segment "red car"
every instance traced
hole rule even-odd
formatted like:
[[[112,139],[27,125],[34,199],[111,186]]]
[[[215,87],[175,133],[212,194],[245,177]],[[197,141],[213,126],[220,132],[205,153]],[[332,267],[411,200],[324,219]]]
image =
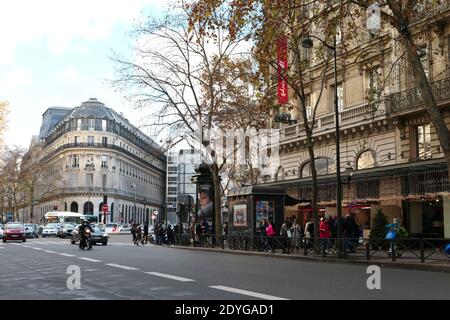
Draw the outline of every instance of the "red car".
[[[3,242],[5,242],[8,240],[22,240],[24,243],[26,240],[25,228],[22,223],[14,222],[10,222],[5,225],[3,237]]]

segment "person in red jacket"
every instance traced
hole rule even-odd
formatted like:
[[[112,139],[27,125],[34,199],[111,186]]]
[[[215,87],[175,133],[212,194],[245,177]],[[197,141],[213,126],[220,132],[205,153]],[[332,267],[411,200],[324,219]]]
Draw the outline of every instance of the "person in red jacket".
[[[321,219],[319,230],[320,229],[321,248],[324,248],[327,252],[329,248],[329,242],[331,234],[330,229],[328,222],[328,218],[326,217]]]

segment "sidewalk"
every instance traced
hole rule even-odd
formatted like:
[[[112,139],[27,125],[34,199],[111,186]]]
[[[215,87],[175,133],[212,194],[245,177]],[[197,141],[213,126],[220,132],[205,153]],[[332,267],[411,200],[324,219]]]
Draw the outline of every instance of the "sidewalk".
[[[244,255],[251,256],[261,256],[271,258],[292,259],[296,259],[313,262],[335,263],[352,264],[365,266],[376,265],[383,267],[420,270],[424,271],[443,272],[450,273],[450,258],[448,261],[438,260],[427,260],[423,263],[419,261],[406,261],[410,258],[398,258],[395,262],[389,257],[384,258],[379,256],[373,257],[369,260],[359,254],[351,254],[345,258],[338,258],[332,255],[325,257],[310,252],[307,256],[303,255],[302,251],[289,254],[266,252],[250,251],[215,248],[176,246],[169,246],[169,248],[187,250],[194,250],[210,252],[218,252],[226,254]]]

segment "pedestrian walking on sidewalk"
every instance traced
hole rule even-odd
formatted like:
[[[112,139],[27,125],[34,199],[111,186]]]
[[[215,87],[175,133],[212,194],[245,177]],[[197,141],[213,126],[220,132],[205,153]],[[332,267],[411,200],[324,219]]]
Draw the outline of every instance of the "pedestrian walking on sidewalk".
[[[273,253],[275,252],[275,238],[277,234],[276,232],[276,228],[274,224],[272,219],[270,219],[267,227],[266,228],[266,233],[268,237],[268,244]]]
[[[291,225],[290,220],[287,218],[283,224],[281,228],[280,233],[281,239],[282,253],[286,253],[289,254],[290,250],[290,239],[289,234],[292,232],[290,231]]]
[[[144,227],[144,229],[142,244],[144,244],[144,240],[146,245],[148,242],[148,237],[149,229],[148,222],[145,222]]]
[[[136,237],[134,243],[135,245],[139,246],[139,242],[142,242],[142,229],[140,225],[137,225],[136,228]]]
[[[305,245],[308,249],[312,247],[313,247],[314,231],[314,223],[312,218],[307,222],[305,226],[304,232],[305,236]]]
[[[326,251],[327,253],[329,248],[330,243],[329,242],[331,234],[329,225],[328,224],[328,218],[326,217],[324,218],[322,218],[320,224],[320,233],[321,249]]]
[[[293,221],[291,228],[291,246],[294,251],[294,248],[298,250],[299,248],[299,244],[301,236],[301,226],[297,223],[297,219],[294,218]]]
[[[133,240],[131,241],[135,242],[136,240],[136,223],[133,223],[131,229],[132,238]]]

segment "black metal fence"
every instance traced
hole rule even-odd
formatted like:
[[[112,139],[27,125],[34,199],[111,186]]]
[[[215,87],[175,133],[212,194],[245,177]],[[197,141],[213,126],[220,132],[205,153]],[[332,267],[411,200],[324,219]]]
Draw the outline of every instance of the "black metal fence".
[[[450,255],[444,251],[445,246],[450,243],[450,239],[436,238],[401,238],[392,240],[382,239],[343,238],[321,239],[298,237],[266,237],[242,235],[236,235],[222,236],[220,242],[214,234],[196,235],[183,234],[175,236],[170,245],[178,246],[212,248],[223,250],[233,250],[287,254],[294,255],[313,256],[327,258],[365,260],[381,260],[386,259],[390,261],[419,262],[433,261],[438,262],[450,262]]]

